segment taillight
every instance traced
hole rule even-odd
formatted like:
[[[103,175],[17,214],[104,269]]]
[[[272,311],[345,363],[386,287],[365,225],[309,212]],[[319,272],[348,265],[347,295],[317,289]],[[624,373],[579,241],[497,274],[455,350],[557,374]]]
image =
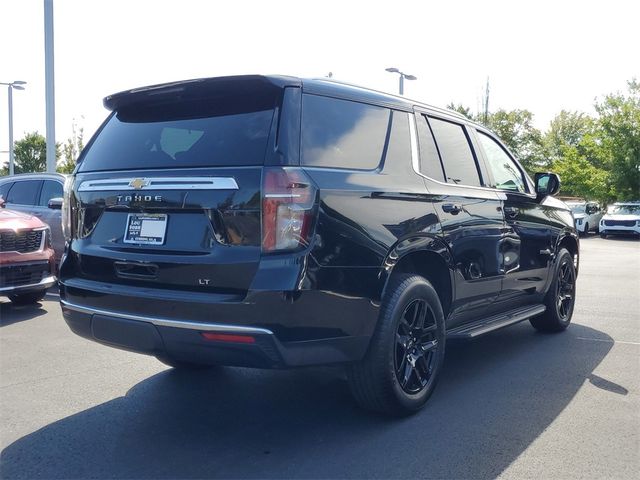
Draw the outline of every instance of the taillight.
[[[68,176],[65,181],[63,196],[63,203],[61,212],[62,228],[63,233],[65,240],[70,240],[72,235],[72,217],[71,197],[73,189],[74,180],[74,176]]]
[[[266,167],[264,171],[262,194],[262,251],[269,252],[288,251],[306,247],[310,241],[313,231],[316,213],[315,204],[317,189],[310,178],[301,169],[292,167]]]

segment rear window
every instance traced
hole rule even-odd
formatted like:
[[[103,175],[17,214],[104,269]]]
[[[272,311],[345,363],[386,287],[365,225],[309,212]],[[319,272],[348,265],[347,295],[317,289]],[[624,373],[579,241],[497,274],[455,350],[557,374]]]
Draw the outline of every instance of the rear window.
[[[154,105],[134,105],[121,109],[112,115],[84,154],[79,171],[89,171],[181,167],[236,166],[263,165],[274,111],[273,101],[269,102],[259,99],[252,99],[246,94],[242,99],[231,97],[193,101],[166,103]]]

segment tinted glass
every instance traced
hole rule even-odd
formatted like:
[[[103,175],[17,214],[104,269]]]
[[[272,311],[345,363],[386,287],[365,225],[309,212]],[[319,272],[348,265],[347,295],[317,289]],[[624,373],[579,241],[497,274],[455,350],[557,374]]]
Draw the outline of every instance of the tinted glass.
[[[383,159],[384,163],[404,164],[410,171],[412,158],[411,155],[411,144],[409,126],[409,117],[406,112],[392,111],[392,117],[391,130],[388,143],[384,147]]]
[[[8,183],[1,184],[0,187],[0,197],[2,197],[6,202],[7,196],[7,194],[10,188],[13,184],[13,182],[6,182]]]
[[[219,99],[184,102],[177,104],[148,105],[124,108],[112,116],[86,151],[78,171],[149,168],[179,167],[230,166],[263,165],[267,143],[274,113],[273,102],[259,101],[248,95],[241,100],[232,96]]]
[[[49,199],[55,198],[59,198],[63,197],[63,185],[56,181],[45,180],[40,194],[39,206],[48,206]]]
[[[420,150],[420,172],[426,176],[441,181],[445,181],[444,173],[442,165],[430,127],[426,119],[422,114],[417,116],[419,146]]]
[[[392,120],[392,111],[388,109],[349,101],[311,95],[303,95],[302,129],[302,163],[309,166],[373,170],[380,165],[388,142],[388,134]]]
[[[10,203],[22,205],[35,205],[37,202],[37,195],[41,184],[41,180],[35,180],[31,181],[19,181],[14,183],[13,187],[9,190],[7,198],[7,203]]]
[[[468,140],[466,134],[462,125],[430,117],[429,120],[443,164],[447,183],[450,183],[477,186],[481,185],[480,179],[475,160]]]
[[[503,148],[493,139],[482,132],[478,132],[478,136],[486,157],[488,165],[493,177],[493,183],[490,187],[521,192],[527,192],[522,174],[515,163],[507,154]]]

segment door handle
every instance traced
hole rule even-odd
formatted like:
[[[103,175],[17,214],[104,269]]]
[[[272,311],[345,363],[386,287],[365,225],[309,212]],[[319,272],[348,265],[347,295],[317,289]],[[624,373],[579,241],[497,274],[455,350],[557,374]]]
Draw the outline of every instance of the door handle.
[[[510,218],[514,218],[518,215],[519,211],[517,208],[513,207],[507,207],[509,206],[503,208],[503,210],[506,217]]]
[[[549,249],[544,249],[539,251],[540,255],[552,256],[552,251]]]
[[[462,211],[462,206],[457,204],[443,204],[442,206],[442,210],[447,213],[452,213],[450,214],[456,215]]]

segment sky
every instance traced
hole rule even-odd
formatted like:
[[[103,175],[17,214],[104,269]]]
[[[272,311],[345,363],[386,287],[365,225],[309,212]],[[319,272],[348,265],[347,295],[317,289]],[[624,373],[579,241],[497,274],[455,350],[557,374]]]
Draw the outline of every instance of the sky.
[[[183,79],[252,73],[323,77],[332,71],[334,79],[397,94],[398,76],[384,70],[393,66],[419,79],[405,82],[405,97],[438,106],[459,103],[478,111],[487,77],[490,85],[489,110],[522,108],[534,112],[534,124],[543,131],[562,109],[592,113],[595,98],[626,89],[626,81],[640,76],[640,0],[579,1],[463,1],[355,1],[143,0],[53,0],[54,16],[56,141],[63,142],[71,135],[73,122],[84,129],[86,142],[108,114],[101,101],[108,94],[135,87]],[[45,135],[44,30],[44,0],[0,0],[0,82],[28,81],[25,91],[14,91],[14,140],[36,130]],[[8,159],[8,112],[6,87],[0,85],[0,163]]]

